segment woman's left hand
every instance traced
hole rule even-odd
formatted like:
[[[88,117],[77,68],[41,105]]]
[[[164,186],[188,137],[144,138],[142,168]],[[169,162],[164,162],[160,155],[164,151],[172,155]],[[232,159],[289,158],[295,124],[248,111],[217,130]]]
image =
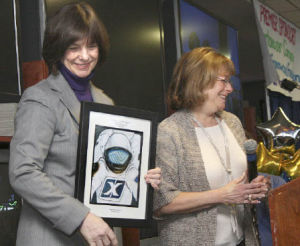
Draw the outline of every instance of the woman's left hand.
[[[145,178],[144,176],[146,182],[151,184],[152,187],[157,190],[159,189],[159,185],[161,181],[161,169],[157,167],[157,168],[152,169],[148,170],[147,174],[145,176]]]

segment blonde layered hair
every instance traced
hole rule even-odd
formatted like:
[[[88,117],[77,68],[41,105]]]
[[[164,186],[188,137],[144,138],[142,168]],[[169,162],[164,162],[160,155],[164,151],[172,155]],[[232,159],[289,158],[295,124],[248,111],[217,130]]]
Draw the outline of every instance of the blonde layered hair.
[[[173,73],[171,82],[169,86],[168,95],[168,105],[172,110],[191,109],[197,106],[201,106],[206,99],[204,90],[213,87],[220,72],[221,71],[225,71],[234,76],[235,70],[233,62],[228,58],[210,47],[202,47],[200,48],[196,48],[182,55],[176,64]]]

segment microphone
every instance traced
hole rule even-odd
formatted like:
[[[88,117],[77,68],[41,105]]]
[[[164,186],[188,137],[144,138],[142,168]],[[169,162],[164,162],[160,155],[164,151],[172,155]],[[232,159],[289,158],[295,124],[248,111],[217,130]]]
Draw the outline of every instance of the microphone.
[[[257,171],[257,154],[256,156],[257,142],[253,139],[249,139],[244,142],[244,147],[247,155],[248,171],[248,178],[250,183],[254,178],[256,178],[258,174]]]
[[[247,155],[248,175],[249,182],[250,182],[255,178],[256,178],[258,174],[257,171],[257,154],[256,156],[257,142],[253,139],[249,139],[244,142],[244,147]],[[252,205],[250,211],[251,209],[252,219],[253,229],[255,236],[255,240],[259,246],[260,244],[260,239],[259,234],[258,223],[256,215],[256,206]]]

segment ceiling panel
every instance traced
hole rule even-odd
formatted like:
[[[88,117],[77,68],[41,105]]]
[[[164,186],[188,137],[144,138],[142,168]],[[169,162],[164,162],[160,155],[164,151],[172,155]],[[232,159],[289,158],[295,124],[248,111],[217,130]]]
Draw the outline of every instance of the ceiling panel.
[[[285,12],[288,11],[295,10],[295,6],[291,4],[291,3],[286,0],[265,0],[261,2],[268,6],[275,10],[276,10],[277,13]]]
[[[294,11],[293,11],[282,13],[282,16],[291,21],[292,22],[296,23],[298,22],[299,24],[300,20],[300,10],[296,10]]]
[[[298,0],[289,0],[289,2],[296,6],[298,8],[300,8],[300,1]]]
[[[293,24],[299,28],[300,28],[300,0],[261,0],[261,2],[272,9],[278,14],[285,18],[285,19]]]

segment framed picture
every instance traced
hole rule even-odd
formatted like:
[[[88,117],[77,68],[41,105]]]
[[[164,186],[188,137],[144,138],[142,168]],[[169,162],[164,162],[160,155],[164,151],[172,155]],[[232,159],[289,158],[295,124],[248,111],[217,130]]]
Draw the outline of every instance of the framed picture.
[[[101,217],[111,226],[128,227],[142,227],[147,226],[152,214],[152,203],[153,191],[150,185],[145,182],[144,176],[150,168],[154,168],[155,156],[156,137],[158,120],[158,114],[137,109],[113,106],[95,103],[83,102],[81,106],[80,132],[79,134],[75,196],[87,206],[91,209],[91,212]]]

